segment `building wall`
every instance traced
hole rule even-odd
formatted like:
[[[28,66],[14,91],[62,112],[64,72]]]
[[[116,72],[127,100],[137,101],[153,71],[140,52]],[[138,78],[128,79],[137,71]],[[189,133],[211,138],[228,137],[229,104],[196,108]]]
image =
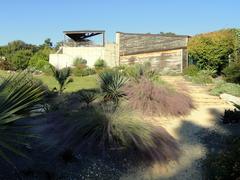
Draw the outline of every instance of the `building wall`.
[[[93,67],[97,59],[104,59],[106,62],[108,66],[112,67],[116,66],[116,45],[114,44],[107,44],[103,47],[63,47],[62,50],[61,54],[51,54],[50,57],[50,63],[56,67],[60,68],[69,67],[73,65],[74,61],[77,57],[82,58],[87,60],[87,64],[89,67]]]
[[[175,72],[181,72],[182,70],[182,59],[183,53],[182,49],[179,49],[175,50],[171,50],[155,52],[148,53],[144,53],[133,55],[120,56],[120,60],[121,64],[125,64],[142,63],[147,61],[151,63],[153,67],[164,72],[170,71]]]
[[[188,40],[188,36],[168,36],[148,34],[143,34],[121,33],[117,33],[116,38],[116,42],[118,46],[119,64],[130,64],[135,62],[139,62],[150,61],[155,68],[163,71],[167,71],[182,72],[182,69],[186,66],[187,58],[186,49]]]

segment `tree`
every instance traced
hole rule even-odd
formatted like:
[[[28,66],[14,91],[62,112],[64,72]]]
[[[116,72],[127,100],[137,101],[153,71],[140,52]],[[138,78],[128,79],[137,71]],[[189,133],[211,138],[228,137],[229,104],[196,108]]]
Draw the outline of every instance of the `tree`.
[[[191,38],[188,44],[188,50],[190,59],[201,69],[213,69],[217,71],[219,75],[222,71],[227,65],[229,61],[232,54],[234,54],[236,41],[236,36],[233,30],[229,29],[225,29],[219,31],[208,33],[198,35]]]
[[[53,43],[52,43],[50,38],[46,38],[48,39],[45,39],[43,46],[46,47],[47,47],[51,48],[53,45]]]
[[[169,36],[167,35],[172,36],[177,35],[175,33],[171,32],[161,32],[158,34],[163,35]]]
[[[33,53],[31,50],[18,50],[20,51],[16,51],[16,53],[11,54],[7,56],[7,58],[11,63],[14,67],[14,69],[19,70],[23,70],[27,68],[29,63],[30,58],[32,57]]]
[[[32,56],[29,62],[29,66],[33,67],[39,70],[44,70],[42,69],[46,68],[44,67],[49,65],[49,54],[53,52],[54,51],[50,48],[48,47],[44,47],[46,48],[41,49]]]

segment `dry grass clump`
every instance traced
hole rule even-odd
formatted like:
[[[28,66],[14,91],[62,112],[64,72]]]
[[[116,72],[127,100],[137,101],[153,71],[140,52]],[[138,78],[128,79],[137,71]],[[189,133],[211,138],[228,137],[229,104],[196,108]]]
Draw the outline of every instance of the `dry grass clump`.
[[[177,160],[179,156],[180,152],[177,141],[163,128],[159,126],[155,126],[141,118],[141,116],[136,113],[125,108],[119,108],[113,112],[105,109],[110,109],[112,108],[101,107],[104,105],[100,105],[96,106],[91,106],[87,108],[84,108],[79,111],[68,116],[66,120],[62,121],[57,120],[51,123],[48,123],[48,128],[44,130],[44,134],[52,133],[56,142],[55,146],[58,151],[61,151],[67,148],[72,149],[75,153],[87,154],[85,153],[104,155],[112,155],[115,157],[125,157],[130,159],[134,159],[134,161],[156,161],[162,163],[171,160]],[[134,158],[137,157],[137,160]]]
[[[127,95],[127,97],[129,102],[129,106],[136,110],[138,110],[143,113],[149,115],[163,115],[167,116],[169,115],[176,116],[180,116],[189,114],[191,110],[194,106],[192,101],[190,97],[182,93],[176,92],[164,86],[157,86],[152,83],[152,82],[145,78],[143,78],[138,82],[133,82],[129,83],[125,86],[124,90]]]

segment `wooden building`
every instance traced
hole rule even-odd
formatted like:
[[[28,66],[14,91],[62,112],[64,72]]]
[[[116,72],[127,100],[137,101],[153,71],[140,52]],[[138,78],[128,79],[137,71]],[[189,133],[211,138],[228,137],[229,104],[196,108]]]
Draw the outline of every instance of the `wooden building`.
[[[188,42],[189,36],[175,35],[147,34],[128,33],[118,32],[116,34],[116,43],[105,43],[105,31],[101,30],[101,31],[86,30],[84,31],[64,31],[64,41],[63,45],[57,53],[50,55],[50,63],[56,67],[61,68],[69,66],[73,66],[75,58],[83,58],[87,60],[89,67],[94,66],[95,61],[98,59],[103,59],[107,62],[108,66],[112,67],[124,64],[142,63],[146,61],[151,62],[152,66],[157,69],[164,72],[181,72],[188,64],[187,44]],[[98,37],[100,36],[100,44],[93,41],[91,38]]]
[[[118,45],[118,50],[119,64],[131,64],[136,62],[140,62],[149,61],[152,63],[153,67],[161,70],[162,71],[168,71],[181,72],[188,64],[187,44],[190,36],[180,35],[169,35],[171,36],[156,34],[144,34],[130,33],[116,32],[116,42]]]

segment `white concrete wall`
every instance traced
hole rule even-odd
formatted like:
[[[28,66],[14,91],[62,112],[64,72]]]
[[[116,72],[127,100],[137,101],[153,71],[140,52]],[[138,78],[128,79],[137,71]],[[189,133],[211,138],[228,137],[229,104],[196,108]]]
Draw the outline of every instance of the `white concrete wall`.
[[[114,44],[106,44],[105,47],[62,47],[62,53],[60,54],[51,54],[49,60],[50,64],[54,65],[56,67],[61,68],[68,67],[73,65],[74,61],[77,57],[82,58],[87,60],[87,64],[89,67],[93,67],[96,60],[100,58],[105,60],[108,66],[112,67],[116,66],[116,45]]]
[[[49,63],[51,64],[55,67],[59,69],[72,66],[73,62],[73,58],[70,56],[63,54],[50,54],[49,59]]]

